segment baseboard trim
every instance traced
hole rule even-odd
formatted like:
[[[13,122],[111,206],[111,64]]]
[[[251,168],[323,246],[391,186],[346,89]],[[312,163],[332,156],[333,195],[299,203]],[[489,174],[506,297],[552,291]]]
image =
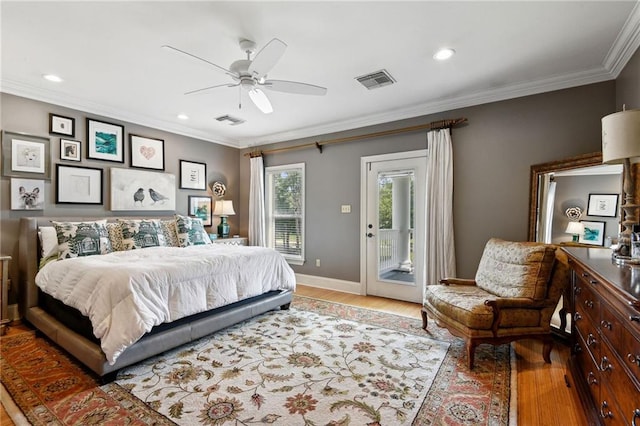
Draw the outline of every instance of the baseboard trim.
[[[327,289],[360,295],[363,294],[361,290],[361,283],[325,277],[300,274],[296,273],[296,282],[302,285],[319,288]]]

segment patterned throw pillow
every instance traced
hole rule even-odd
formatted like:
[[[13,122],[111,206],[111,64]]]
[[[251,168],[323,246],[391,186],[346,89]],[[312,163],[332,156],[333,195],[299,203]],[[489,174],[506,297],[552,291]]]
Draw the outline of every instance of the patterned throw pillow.
[[[120,223],[123,241],[123,246],[125,250],[140,249],[158,246],[166,246],[165,239],[161,224],[159,220],[126,220],[118,219],[118,223]]]
[[[51,221],[56,230],[58,242],[59,259],[64,259],[85,256],[105,254],[112,252],[112,248],[105,220],[93,222],[61,222]]]
[[[176,230],[176,219],[171,219],[169,220],[162,220],[161,223],[166,245],[172,247],[180,247],[180,246]]]
[[[121,228],[119,223],[115,222],[111,222],[106,224],[107,228],[110,242],[111,242],[113,252],[114,251],[125,251],[123,240]]]
[[[203,226],[201,218],[194,218],[180,215],[176,215],[176,228],[179,244],[182,247],[186,247],[192,245],[198,245],[211,244],[209,237]]]

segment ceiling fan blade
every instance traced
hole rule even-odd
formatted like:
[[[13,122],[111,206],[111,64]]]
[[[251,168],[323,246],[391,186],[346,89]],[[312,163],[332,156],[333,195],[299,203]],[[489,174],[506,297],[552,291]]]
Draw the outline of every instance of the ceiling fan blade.
[[[273,108],[269,100],[262,90],[256,88],[252,88],[248,93],[250,98],[253,102],[263,113],[268,114],[273,112]]]
[[[327,92],[327,88],[310,84],[291,81],[277,80],[266,80],[261,86],[274,91],[290,93],[294,94],[311,95],[324,96]]]
[[[247,72],[256,77],[259,78],[267,74],[279,60],[285,52],[287,45],[279,39],[274,38],[257,53],[250,65]]]
[[[163,45],[162,47],[163,49],[184,55],[205,63],[212,66],[222,72],[232,77],[237,77],[237,75],[233,73],[229,70],[207,60],[187,52],[169,45]]]
[[[196,94],[204,92],[213,89],[221,87],[235,87],[239,85],[241,83],[236,83],[238,84],[221,84],[207,87],[190,91],[183,94],[187,95]]]

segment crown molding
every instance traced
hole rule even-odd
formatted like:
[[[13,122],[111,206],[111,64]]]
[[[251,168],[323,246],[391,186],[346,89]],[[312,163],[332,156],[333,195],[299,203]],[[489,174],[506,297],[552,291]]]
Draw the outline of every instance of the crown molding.
[[[633,9],[615,40],[603,63],[604,67],[612,74],[613,78],[617,78],[633,55],[640,47],[640,2],[637,2]]]
[[[82,111],[88,114],[106,117],[113,119],[132,123],[188,137],[235,148],[239,148],[239,142],[223,138],[213,138],[209,132],[201,131],[150,116],[132,113],[109,105],[102,104],[79,98],[55,91],[25,84],[13,80],[1,79],[0,84],[0,92],[14,95]]]

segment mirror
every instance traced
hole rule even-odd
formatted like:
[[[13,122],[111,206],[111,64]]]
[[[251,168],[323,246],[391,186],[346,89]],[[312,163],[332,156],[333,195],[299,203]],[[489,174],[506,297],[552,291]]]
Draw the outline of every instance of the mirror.
[[[603,223],[605,235],[617,237],[619,226],[619,205],[622,201],[619,196],[622,188],[622,167],[618,165],[602,165],[602,153],[596,152],[566,159],[531,166],[530,183],[530,204],[528,240],[560,244],[568,242],[573,245],[572,235],[566,233],[569,220],[565,214],[565,210],[570,207],[580,207],[582,211],[581,219]],[[606,217],[588,216],[588,205],[591,194],[618,194],[616,217]],[[563,300],[562,298],[551,320],[552,329],[564,336],[571,332],[571,318],[563,309]]]

